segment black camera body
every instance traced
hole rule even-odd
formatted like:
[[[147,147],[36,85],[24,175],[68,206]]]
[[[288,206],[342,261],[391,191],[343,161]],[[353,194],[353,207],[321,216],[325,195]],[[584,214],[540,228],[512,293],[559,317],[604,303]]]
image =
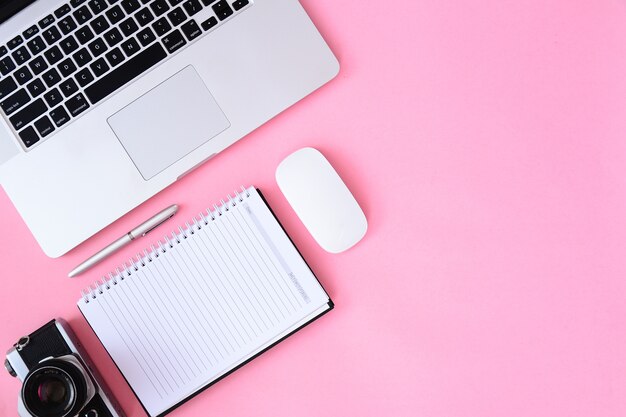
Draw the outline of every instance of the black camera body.
[[[18,413],[20,417],[124,417],[123,412],[104,385],[95,368],[66,322],[61,319],[53,319],[29,335],[21,338],[7,353],[5,364],[7,371],[23,383],[18,403]]]

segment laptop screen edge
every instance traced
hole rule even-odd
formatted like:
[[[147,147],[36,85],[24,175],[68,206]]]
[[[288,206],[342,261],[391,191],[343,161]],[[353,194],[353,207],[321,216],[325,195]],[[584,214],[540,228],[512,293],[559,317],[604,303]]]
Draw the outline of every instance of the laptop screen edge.
[[[4,22],[19,12],[23,9],[36,1],[37,0],[0,0],[0,24]]]

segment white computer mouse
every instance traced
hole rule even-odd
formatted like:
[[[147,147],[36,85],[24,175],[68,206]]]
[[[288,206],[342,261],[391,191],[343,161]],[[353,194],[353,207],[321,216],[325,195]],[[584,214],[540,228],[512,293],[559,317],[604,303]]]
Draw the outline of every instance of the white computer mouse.
[[[331,253],[340,253],[350,248],[363,238],[367,230],[367,220],[362,210],[350,191],[335,170],[328,161],[318,150],[311,148],[303,148],[291,154],[280,163],[276,171],[276,179],[279,187],[292,207],[307,229],[322,248]]]

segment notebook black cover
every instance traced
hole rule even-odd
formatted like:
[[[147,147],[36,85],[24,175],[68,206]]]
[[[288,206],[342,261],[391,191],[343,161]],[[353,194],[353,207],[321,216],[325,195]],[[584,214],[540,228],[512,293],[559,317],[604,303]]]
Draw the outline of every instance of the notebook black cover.
[[[257,191],[275,219],[287,237],[324,291],[329,299],[328,306],[329,308],[286,335],[251,357],[201,388],[197,391],[174,405],[160,414],[153,417],[163,417],[183,404],[204,391],[208,388],[256,358],[276,345],[324,315],[334,308],[334,303],[328,295],[328,293],[306,261],[297,247],[277,217],[265,198],[260,189],[257,188]],[[102,342],[100,342],[109,356],[141,405],[146,414],[150,415],[144,405],[139,399],[135,391],[119,368]],[[93,328],[82,312],[79,307],[79,310],[98,339],[100,340]]]

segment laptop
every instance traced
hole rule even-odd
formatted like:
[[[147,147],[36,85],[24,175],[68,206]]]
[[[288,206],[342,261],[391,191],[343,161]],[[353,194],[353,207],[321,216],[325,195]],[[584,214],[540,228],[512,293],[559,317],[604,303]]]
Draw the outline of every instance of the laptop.
[[[0,0],[0,163],[0,183],[45,253],[52,258],[63,254],[333,78],[339,71],[339,63],[297,0]]]

